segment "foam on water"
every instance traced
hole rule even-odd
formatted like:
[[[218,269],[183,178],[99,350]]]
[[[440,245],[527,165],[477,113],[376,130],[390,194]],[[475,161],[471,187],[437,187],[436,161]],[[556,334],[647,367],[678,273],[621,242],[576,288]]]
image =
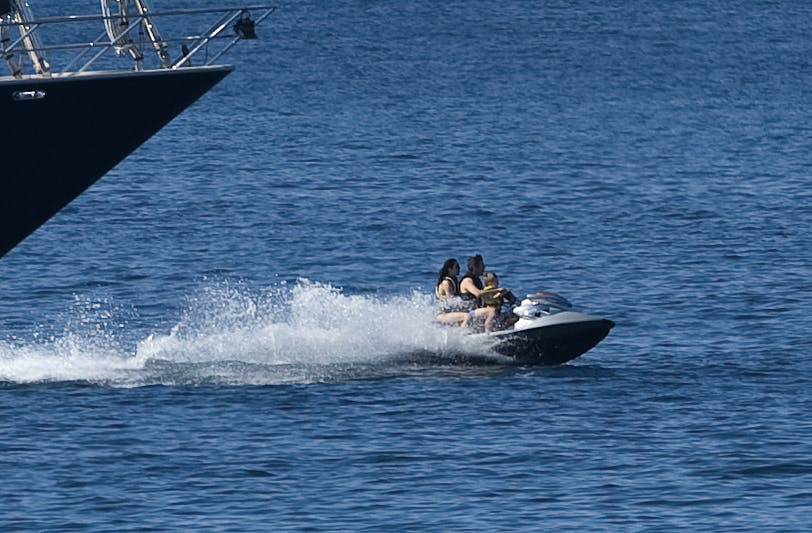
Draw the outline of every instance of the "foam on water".
[[[178,322],[167,331],[153,331],[129,348],[123,340],[127,325],[111,319],[117,313],[112,306],[81,302],[66,321],[65,333],[25,341],[17,339],[0,341],[0,382],[23,383],[77,381],[120,386],[215,383],[244,384],[288,383],[353,378],[394,366],[456,363],[461,359],[497,362],[501,357],[491,354],[483,340],[462,335],[462,330],[434,325],[435,309],[431,297],[421,293],[387,298],[347,294],[327,284],[301,280],[289,287],[285,283],[258,291],[230,281],[209,283],[188,299]]]

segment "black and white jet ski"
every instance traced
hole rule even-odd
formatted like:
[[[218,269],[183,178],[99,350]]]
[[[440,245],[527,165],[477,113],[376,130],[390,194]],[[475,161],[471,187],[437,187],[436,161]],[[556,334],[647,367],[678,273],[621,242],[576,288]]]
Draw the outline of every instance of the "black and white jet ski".
[[[580,356],[601,342],[615,325],[613,321],[604,318],[588,315],[574,310],[572,304],[563,297],[552,292],[540,291],[525,298],[512,311],[519,319],[507,329],[494,332],[488,335],[489,340],[495,341],[491,349],[503,355],[511,357],[521,364],[556,365],[565,363]]]

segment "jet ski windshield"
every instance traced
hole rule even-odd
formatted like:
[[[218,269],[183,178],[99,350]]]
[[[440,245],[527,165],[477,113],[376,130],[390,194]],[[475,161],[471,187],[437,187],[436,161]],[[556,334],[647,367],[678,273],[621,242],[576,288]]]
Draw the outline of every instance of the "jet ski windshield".
[[[564,311],[571,310],[573,306],[566,298],[555,293],[544,291],[540,291],[534,294],[529,294],[526,298],[521,301],[520,305],[513,309],[513,313],[522,318],[532,318],[557,313]]]
[[[559,294],[547,291],[539,291],[536,293],[527,295],[526,300],[529,300],[531,304],[540,305],[544,305],[561,310],[567,310],[572,308],[573,306],[568,300]]]

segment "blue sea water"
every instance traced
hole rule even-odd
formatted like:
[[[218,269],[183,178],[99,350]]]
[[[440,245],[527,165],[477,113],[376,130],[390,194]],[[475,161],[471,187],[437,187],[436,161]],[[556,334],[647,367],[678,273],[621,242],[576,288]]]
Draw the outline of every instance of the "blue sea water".
[[[504,1],[305,1],[285,3],[259,31],[262,40],[242,43],[227,56],[237,70],[0,262],[0,526],[3,531],[670,531],[674,530],[801,531],[812,521],[812,318],[812,193],[812,39],[812,4],[798,1]],[[479,253],[516,293],[551,288],[586,311],[614,319],[618,325],[603,343],[569,365],[547,368],[514,366],[454,331],[431,327],[431,293],[442,261]],[[63,1],[31,1],[37,15],[64,13]],[[154,2],[153,8],[219,5],[217,1]],[[85,0],[78,11],[93,13],[98,3]]]

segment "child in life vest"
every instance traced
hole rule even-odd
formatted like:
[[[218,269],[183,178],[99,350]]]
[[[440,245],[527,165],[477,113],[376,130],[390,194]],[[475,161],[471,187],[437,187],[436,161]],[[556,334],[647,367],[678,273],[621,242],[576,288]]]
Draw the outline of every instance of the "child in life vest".
[[[497,274],[493,272],[487,272],[484,277],[484,291],[487,293],[482,296],[483,307],[495,307],[497,326],[500,330],[508,327],[515,323],[518,317],[506,314],[501,314],[502,305],[512,305],[516,300],[515,296],[508,290],[504,290],[500,292],[495,291],[499,288],[499,280]]]

